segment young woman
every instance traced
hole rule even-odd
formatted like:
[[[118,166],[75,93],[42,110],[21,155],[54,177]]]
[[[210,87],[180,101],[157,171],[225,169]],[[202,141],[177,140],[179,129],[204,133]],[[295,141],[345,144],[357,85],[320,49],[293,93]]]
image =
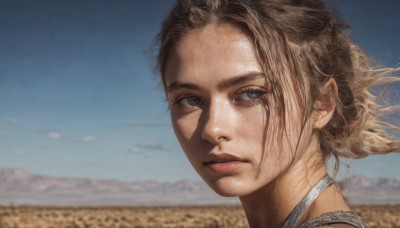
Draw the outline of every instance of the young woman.
[[[339,190],[327,173],[326,162],[329,157],[344,157],[359,158],[369,155],[399,151],[400,143],[385,133],[388,124],[379,118],[383,109],[369,90],[372,86],[396,80],[385,76],[392,70],[374,70],[368,58],[350,39],[344,32],[345,25],[338,16],[326,9],[322,0],[178,0],[163,25],[159,38],[158,65],[169,104],[172,122],[175,133],[192,166],[214,191],[223,196],[239,196],[251,227],[318,227],[328,225],[332,227],[367,227],[359,216],[350,211]]]

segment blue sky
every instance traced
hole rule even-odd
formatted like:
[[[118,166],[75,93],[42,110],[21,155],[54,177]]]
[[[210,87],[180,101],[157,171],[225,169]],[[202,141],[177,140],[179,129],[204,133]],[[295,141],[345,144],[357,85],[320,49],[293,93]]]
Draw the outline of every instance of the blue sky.
[[[149,179],[168,181],[183,179],[199,179],[188,163],[173,134],[166,105],[157,74],[152,71],[155,51],[154,40],[163,19],[175,0],[152,1],[58,0],[0,1],[0,167],[19,167],[35,173],[58,176],[88,177],[127,180],[131,181]],[[335,6],[353,26],[349,34],[379,63],[390,66],[400,66],[400,33],[398,29],[400,22],[400,1],[330,0],[330,4]],[[396,177],[400,171],[400,154],[382,156],[374,156],[363,160],[350,162],[352,168],[344,172],[374,176]],[[393,91],[400,91],[398,85]]]

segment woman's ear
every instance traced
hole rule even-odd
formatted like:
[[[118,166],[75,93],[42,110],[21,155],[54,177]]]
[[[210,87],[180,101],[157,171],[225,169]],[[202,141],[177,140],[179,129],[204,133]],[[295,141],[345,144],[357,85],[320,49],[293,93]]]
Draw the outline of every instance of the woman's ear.
[[[336,97],[338,93],[338,88],[335,80],[331,77],[327,80],[327,81],[319,90],[318,96],[316,100],[314,106],[313,115],[313,128],[316,129],[321,129],[329,122],[333,115],[336,107]]]

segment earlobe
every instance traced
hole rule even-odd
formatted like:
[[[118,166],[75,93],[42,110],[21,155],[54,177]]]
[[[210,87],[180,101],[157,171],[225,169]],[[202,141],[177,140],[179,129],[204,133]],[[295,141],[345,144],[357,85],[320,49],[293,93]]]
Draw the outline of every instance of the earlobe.
[[[319,93],[314,105],[313,118],[314,122],[313,127],[315,129],[321,129],[326,126],[332,117],[334,113],[336,106],[336,99],[338,92],[338,88],[335,80],[332,77],[327,80],[327,82],[319,89]]]

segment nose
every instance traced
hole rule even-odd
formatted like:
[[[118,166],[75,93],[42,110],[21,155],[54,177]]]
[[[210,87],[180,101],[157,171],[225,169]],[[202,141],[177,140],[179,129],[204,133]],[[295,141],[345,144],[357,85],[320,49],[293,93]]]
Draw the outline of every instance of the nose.
[[[216,101],[211,103],[205,112],[204,111],[202,117],[203,121],[202,138],[208,141],[213,144],[217,145],[224,141],[228,141],[232,140],[233,133],[232,129],[234,124],[234,114],[232,109],[227,102],[220,101]]]

